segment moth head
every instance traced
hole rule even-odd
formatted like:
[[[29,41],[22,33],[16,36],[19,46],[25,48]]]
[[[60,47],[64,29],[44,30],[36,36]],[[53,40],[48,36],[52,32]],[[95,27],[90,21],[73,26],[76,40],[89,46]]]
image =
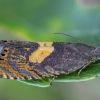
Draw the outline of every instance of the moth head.
[[[96,56],[96,58],[97,56],[99,60],[100,58],[100,47],[96,47],[95,50],[92,51],[92,54]]]

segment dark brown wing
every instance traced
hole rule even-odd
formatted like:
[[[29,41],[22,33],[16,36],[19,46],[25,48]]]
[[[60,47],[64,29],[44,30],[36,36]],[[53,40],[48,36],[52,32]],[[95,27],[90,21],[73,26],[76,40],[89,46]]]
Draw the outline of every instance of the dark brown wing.
[[[24,80],[25,79],[37,79],[41,78],[46,77],[63,74],[63,73],[67,74],[73,72],[78,69],[82,67],[82,65],[90,61],[91,57],[91,51],[95,49],[95,47],[90,46],[82,44],[74,43],[55,42],[31,42],[13,41],[0,41],[0,72],[1,78],[20,79]]]
[[[42,61],[40,65],[37,65],[36,69],[40,71],[40,72],[44,72],[43,71],[47,73],[49,74],[47,75],[56,75],[65,74],[63,73],[67,74],[75,71],[82,67],[86,64],[90,62],[91,62],[93,54],[92,56],[92,50],[95,50],[95,47],[89,46],[84,44],[76,43],[65,43],[61,42],[63,43],[53,43],[52,46],[54,46],[54,51],[50,54],[52,55],[48,56],[43,62]]]

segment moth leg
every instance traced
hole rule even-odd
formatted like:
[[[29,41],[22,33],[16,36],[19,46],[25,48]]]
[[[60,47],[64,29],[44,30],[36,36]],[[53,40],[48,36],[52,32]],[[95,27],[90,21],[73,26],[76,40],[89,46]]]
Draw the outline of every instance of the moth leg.
[[[90,64],[96,61],[96,59],[94,60],[90,60],[92,61],[88,62],[85,64],[83,66],[79,71],[78,74],[79,79],[80,78],[80,74],[82,71],[84,69]]]
[[[85,66],[84,66],[79,70],[78,74],[78,78],[80,78],[80,73],[83,72],[81,71],[87,67]]]
[[[55,79],[56,78],[57,78],[56,74],[50,81],[50,85],[51,87],[52,83]]]
[[[92,61],[83,65],[83,67],[79,70],[78,75],[79,79],[80,78],[80,74],[84,68],[85,69],[90,63],[92,63]]]

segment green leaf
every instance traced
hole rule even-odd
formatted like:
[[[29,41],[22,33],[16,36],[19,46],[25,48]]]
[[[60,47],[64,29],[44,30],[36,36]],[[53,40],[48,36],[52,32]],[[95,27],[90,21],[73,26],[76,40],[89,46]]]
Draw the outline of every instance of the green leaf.
[[[34,86],[43,87],[49,87],[50,85],[50,79],[52,78],[45,78],[43,79],[30,80],[21,80],[20,82],[30,85]]]

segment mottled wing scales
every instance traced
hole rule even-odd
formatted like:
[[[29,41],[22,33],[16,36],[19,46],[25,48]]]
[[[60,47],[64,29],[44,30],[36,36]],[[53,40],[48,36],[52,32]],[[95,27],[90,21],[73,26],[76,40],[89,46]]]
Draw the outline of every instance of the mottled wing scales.
[[[40,79],[44,77],[48,77],[63,74],[68,74],[75,71],[80,68],[86,63],[91,61],[91,51],[96,49],[94,47],[82,44],[74,43],[55,42],[31,42],[13,41],[0,41],[0,76],[1,78],[16,79],[26,80],[27,79]]]
[[[68,74],[77,70],[83,67],[85,64],[90,63],[91,63],[92,57],[93,56],[91,52],[93,50],[95,50],[95,47],[90,46],[82,44],[75,43],[71,44],[73,43],[53,43],[54,50],[51,54],[51,55],[46,58],[41,64],[36,67],[40,72],[43,72],[45,70],[48,74],[49,75],[53,75]],[[45,68],[45,69],[42,68],[46,67]]]
[[[5,78],[16,79],[23,79],[21,80],[28,79],[37,79],[41,78],[38,74],[37,76],[36,70],[34,73],[34,66],[31,66],[30,68],[29,55],[37,49],[39,45],[36,43],[21,42],[13,41],[2,41],[1,43],[3,46],[3,50],[0,55],[0,68],[1,74],[0,72],[1,77]]]

